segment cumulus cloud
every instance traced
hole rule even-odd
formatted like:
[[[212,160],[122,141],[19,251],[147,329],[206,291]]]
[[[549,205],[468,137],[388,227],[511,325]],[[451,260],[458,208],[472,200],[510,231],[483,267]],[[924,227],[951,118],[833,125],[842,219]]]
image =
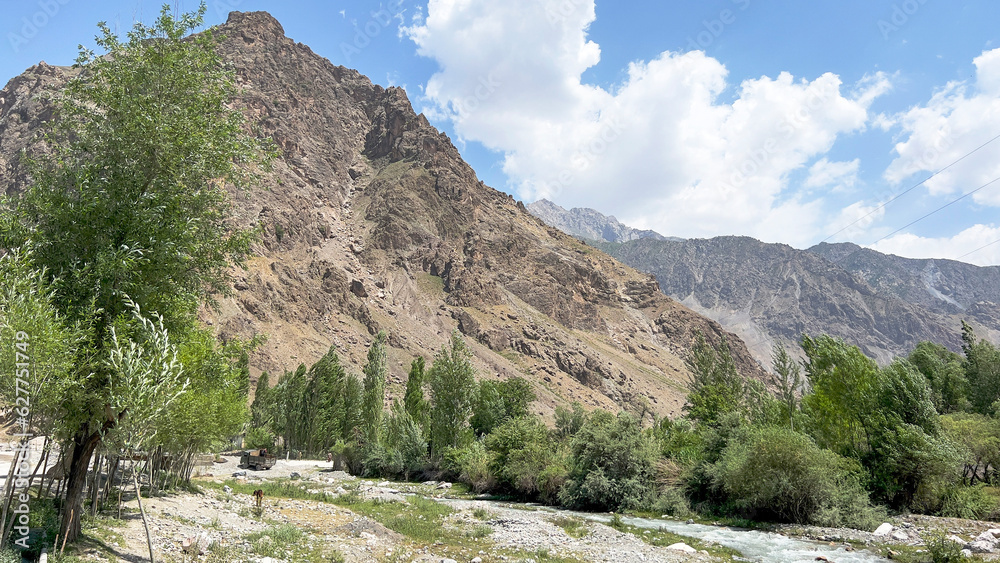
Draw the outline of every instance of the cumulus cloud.
[[[1000,227],[978,224],[964,230],[953,236],[940,238],[922,237],[908,233],[902,233],[881,241],[870,247],[880,252],[915,258],[942,258],[957,259],[982,266],[1000,264]]]
[[[885,180],[897,185],[920,172],[936,171],[957,160],[1000,133],[1000,48],[984,52],[973,60],[976,70],[974,81],[953,81],[934,94],[926,104],[916,106],[898,115],[883,118],[885,126],[899,127],[902,139],[895,146],[896,157],[884,172]],[[986,150],[981,150],[926,182],[927,189],[933,195],[944,195],[968,192],[1000,176],[1000,159],[996,158],[996,146]],[[982,205],[1000,206],[1000,189],[990,188],[973,195],[974,201]]]
[[[595,20],[594,0],[511,0],[504,2],[474,2],[470,0],[430,0],[425,20],[405,30],[422,55],[435,59],[440,69],[426,84],[425,113],[452,121],[457,135],[504,153],[503,170],[522,199],[552,198],[564,206],[591,206],[637,226],[688,237],[736,233],[801,245],[811,244],[822,226],[820,201],[804,199],[788,190],[789,175],[828,152],[839,136],[866,128],[869,103],[890,88],[890,79],[880,72],[846,87],[834,73],[803,80],[785,72],[730,84],[725,65],[701,52],[664,52],[651,60],[632,62],[623,81],[610,89],[584,83],[581,75],[600,61],[600,47],[587,37],[587,28]],[[824,165],[830,181],[852,182],[849,162],[817,164],[815,182],[821,181]]]
[[[812,165],[809,170],[809,174],[803,185],[808,188],[821,188],[830,187],[843,189],[853,187],[857,182],[860,163],[860,159],[843,162],[831,162],[825,156]]]

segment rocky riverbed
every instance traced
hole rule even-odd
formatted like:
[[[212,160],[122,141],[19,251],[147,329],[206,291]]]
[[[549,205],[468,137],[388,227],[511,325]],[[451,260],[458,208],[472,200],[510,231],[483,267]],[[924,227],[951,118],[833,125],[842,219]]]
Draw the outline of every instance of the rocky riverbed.
[[[158,561],[240,561],[266,563],[310,561],[541,562],[545,561],[646,562],[704,562],[735,559],[732,552],[713,550],[711,542],[688,541],[689,545],[652,545],[648,530],[628,533],[577,515],[454,495],[450,483],[395,483],[359,479],[316,461],[279,460],[273,470],[249,472],[238,467],[238,458],[227,456],[225,462],[206,466],[194,482],[202,488],[202,493],[184,492],[143,500]],[[827,546],[842,554],[866,547],[876,554],[903,545],[919,550],[928,531],[941,531],[977,553],[988,554],[1000,548],[996,523],[914,516],[896,517],[878,532],[782,525],[776,531],[791,537],[810,540],[805,549],[808,560],[831,560]],[[146,537],[134,498],[127,503],[121,520],[96,520],[75,552],[85,560],[148,561]],[[306,498],[284,498],[266,495],[257,509],[252,490],[282,487]],[[683,535],[683,523],[669,522],[674,531]]]

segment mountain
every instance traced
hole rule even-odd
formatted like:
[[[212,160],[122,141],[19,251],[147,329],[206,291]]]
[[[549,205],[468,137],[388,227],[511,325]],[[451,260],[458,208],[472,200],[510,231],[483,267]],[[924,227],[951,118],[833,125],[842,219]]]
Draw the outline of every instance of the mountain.
[[[235,293],[202,314],[223,339],[263,332],[269,339],[251,358],[252,373],[278,373],[316,360],[333,344],[346,362],[360,369],[373,336],[380,330],[389,331],[389,394],[400,395],[410,361],[417,355],[434,356],[455,328],[467,336],[481,378],[523,376],[535,385],[542,415],[571,400],[606,408],[674,414],[682,407],[687,373],[682,360],[697,330],[716,342],[725,332],[721,326],[661,294],[654,277],[634,270],[531,216],[520,202],[480,182],[449,139],[414,112],[403,89],[379,87],[354,70],[335,65],[285,36],[281,25],[267,13],[233,13],[218,30],[224,37],[219,51],[234,70],[242,93],[238,103],[282,151],[262,187],[248,196],[232,195],[238,222],[263,225],[263,236],[246,270],[234,270]],[[44,94],[61,86],[73,71],[40,63],[9,82],[0,95],[0,189],[15,194],[27,180],[17,162],[20,149],[43,150],[33,136],[52,115]],[[746,377],[764,377],[764,372],[735,335],[729,335],[739,368]]]
[[[606,216],[592,209],[586,208],[575,208],[567,210],[545,199],[541,199],[526,206],[527,210],[533,215],[539,218],[547,224],[575,237],[584,239],[615,243],[648,238],[658,240],[670,240],[679,241],[683,239],[673,237],[666,237],[651,230],[638,230],[620,223],[614,216]]]
[[[865,353],[884,363],[910,351],[921,340],[935,341],[959,351],[962,319],[972,323],[979,335],[1000,342],[1000,267],[979,267],[950,260],[914,260],[883,254],[851,244],[822,244],[808,250],[798,250],[782,244],[769,244],[747,237],[718,237],[710,239],[666,240],[643,238],[621,241],[581,234],[580,229],[566,228],[570,234],[600,241],[594,244],[625,264],[655,275],[662,291],[685,305],[721,323],[727,329],[741,336],[757,359],[768,366],[772,347],[775,342],[795,350],[801,334],[832,334],[860,347]],[[571,225],[581,217],[605,217],[592,210],[567,210],[548,204],[544,216],[553,225]]]

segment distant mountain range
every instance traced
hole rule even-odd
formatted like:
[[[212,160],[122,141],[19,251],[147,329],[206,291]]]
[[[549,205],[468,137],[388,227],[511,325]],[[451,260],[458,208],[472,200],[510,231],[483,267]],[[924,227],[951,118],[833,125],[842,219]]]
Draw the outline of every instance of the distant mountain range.
[[[654,232],[633,230],[614,219],[588,209],[566,210],[550,202],[542,201],[527,206],[533,213],[570,234],[588,241],[624,263],[655,275],[662,291],[741,336],[757,358],[766,365],[774,342],[793,348],[802,334],[832,334],[858,346],[866,353],[883,363],[908,352],[921,340],[936,341],[958,351],[962,319],[975,326],[978,334],[995,342],[1000,340],[1000,267],[980,267],[952,260],[910,259],[887,255],[849,243],[819,245],[804,251],[781,244],[769,244],[747,237],[718,237],[710,239],[671,239]]]

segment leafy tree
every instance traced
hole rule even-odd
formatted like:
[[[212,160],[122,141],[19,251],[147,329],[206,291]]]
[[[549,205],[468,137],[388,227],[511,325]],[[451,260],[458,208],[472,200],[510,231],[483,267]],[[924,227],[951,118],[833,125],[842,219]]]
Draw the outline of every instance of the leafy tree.
[[[307,409],[310,413],[308,439],[305,449],[315,453],[326,451],[340,438],[343,421],[338,419],[337,403],[338,397],[343,390],[346,375],[335,349],[332,345],[327,353],[311,367],[307,375],[309,380],[304,391],[306,395],[305,402],[309,405]]]
[[[970,405],[968,398],[968,384],[962,364],[962,358],[942,345],[924,341],[918,344],[907,358],[927,380],[932,393],[932,397],[936,410],[943,414],[967,410]]]
[[[560,446],[553,441],[548,430],[539,418],[531,416],[523,416],[509,419],[493,430],[485,439],[485,448],[492,453],[491,469],[503,488],[529,499],[539,498],[546,502],[554,502],[559,489],[564,483],[569,473],[569,450],[564,446]]]
[[[528,407],[535,399],[535,395],[527,381],[519,377],[514,377],[509,379],[497,382],[488,380],[481,381],[474,399],[473,412],[470,423],[477,437],[488,434],[495,428],[508,420],[528,416]]]
[[[429,408],[429,404],[425,398],[423,389],[425,381],[425,360],[421,355],[412,361],[406,385],[403,404],[406,411],[410,416],[426,433],[428,424]]]
[[[377,444],[382,424],[385,396],[385,384],[387,375],[386,334],[380,331],[369,349],[367,362],[363,369],[364,375],[364,396],[362,410],[363,423],[362,428],[362,435],[366,444]]]
[[[251,405],[251,424],[253,428],[270,428],[273,417],[273,395],[270,385],[270,377],[267,372],[263,372],[260,376],[257,383],[254,399]]]
[[[786,410],[790,429],[794,430],[794,415],[797,409],[796,393],[801,389],[803,383],[801,365],[793,359],[782,346],[775,344],[772,353],[772,361],[774,373],[774,381],[779,399],[783,402]]]
[[[712,475],[716,484],[742,514],[753,518],[789,522],[835,526],[848,525],[866,528],[877,524],[859,478],[862,472],[857,463],[820,448],[806,436],[786,428],[766,427],[752,429],[739,439],[729,441],[719,462],[712,467]]]
[[[820,447],[828,448],[841,455],[856,457],[867,448],[868,435],[865,428],[872,405],[872,400],[878,367],[874,361],[864,355],[857,347],[848,345],[841,340],[826,335],[814,338],[803,336],[801,343],[808,359],[805,368],[812,392],[802,397],[802,407],[809,418],[810,432]]]
[[[940,417],[945,435],[959,447],[963,468],[962,477],[965,484],[974,485],[978,481],[992,482],[1000,465],[1000,423],[995,419],[975,413],[954,413]]]
[[[562,406],[557,406],[555,410],[555,424],[557,434],[562,438],[569,438],[575,435],[585,423],[587,419],[587,414],[582,405],[578,402],[574,401],[569,409]]]
[[[964,368],[969,387],[969,399],[975,412],[991,415],[997,411],[995,403],[1000,399],[1000,351],[988,341],[977,339],[972,328],[963,321],[962,347],[965,355]]]
[[[190,325],[199,304],[213,293],[229,290],[229,268],[248,254],[253,234],[230,225],[225,184],[244,187],[253,181],[255,167],[264,153],[261,143],[245,134],[245,118],[230,104],[235,92],[232,77],[214,51],[215,39],[210,32],[185,41],[184,36],[201,25],[205,4],[196,13],[174,18],[168,5],[153,25],[136,24],[124,43],[102,22],[97,43],[109,55],[98,57],[84,49],[77,61],[81,71],[58,97],[50,150],[29,163],[32,181],[20,198],[4,201],[0,247],[32,249],[31,262],[45,269],[56,290],[52,303],[70,324],[79,323],[87,332],[87,343],[75,364],[84,386],[65,398],[64,422],[73,428],[66,453],[71,457],[60,536],[74,541],[80,533],[81,496],[90,460],[103,435],[122,421],[106,415],[112,374],[105,360],[110,349],[112,324],[128,314],[127,295],[145,312],[161,314],[168,330]]]
[[[685,364],[690,372],[687,385],[689,393],[684,409],[690,418],[708,424],[715,424],[723,414],[739,410],[744,397],[744,383],[736,368],[725,335],[721,336],[719,346],[715,347],[708,343],[701,333],[697,331],[694,344],[685,360]]]
[[[436,356],[427,375],[431,392],[430,442],[433,456],[440,460],[447,448],[460,447],[466,444],[470,437],[468,427],[475,390],[475,371],[471,361],[472,355],[462,339],[457,332],[452,334],[449,345],[441,349]]]
[[[634,508],[644,505],[651,497],[656,452],[654,444],[648,435],[642,431],[638,419],[627,413],[620,413],[617,417],[605,411],[598,410],[592,413],[587,421],[571,441],[571,467],[566,483],[559,493],[559,501],[572,508],[612,509]]]

